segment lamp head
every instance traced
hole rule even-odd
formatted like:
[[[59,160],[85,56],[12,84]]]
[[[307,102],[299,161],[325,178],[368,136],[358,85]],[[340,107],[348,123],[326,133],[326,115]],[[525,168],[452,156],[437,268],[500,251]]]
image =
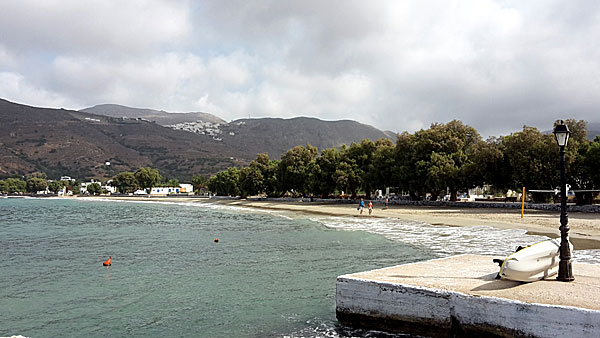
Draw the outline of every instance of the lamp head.
[[[568,129],[567,125],[565,125],[563,120],[561,120],[560,123],[555,126],[553,133],[559,147],[564,147],[567,145],[570,133],[569,129]]]

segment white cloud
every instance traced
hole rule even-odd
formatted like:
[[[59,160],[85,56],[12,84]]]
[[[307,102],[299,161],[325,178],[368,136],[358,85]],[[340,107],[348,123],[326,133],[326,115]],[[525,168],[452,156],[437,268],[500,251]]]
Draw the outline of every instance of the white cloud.
[[[36,97],[69,106],[78,105],[88,106],[108,102],[173,111],[208,111],[229,119],[245,117],[306,115],[329,119],[352,119],[384,129],[413,131],[433,123],[461,119],[486,135],[512,132],[525,124],[547,129],[556,117],[595,120],[600,103],[600,47],[593,43],[600,32],[599,5],[592,1],[578,1],[568,4],[558,1],[444,1],[440,2],[398,1],[289,1],[265,0],[260,2],[232,1],[175,2],[165,1],[97,1],[5,2],[0,17],[0,31],[11,32],[0,39],[0,71],[10,75],[1,77],[0,97],[11,99]],[[27,96],[14,89],[16,83],[29,89]]]
[[[104,55],[112,58],[116,55],[128,55],[154,51],[166,44],[170,44],[185,38],[190,28],[187,7],[168,1],[138,1],[94,0],[90,1],[64,0],[36,1],[26,0],[4,1],[0,15],[0,31],[13,33],[3,35],[4,42],[19,50],[43,53],[77,53],[99,55]]]
[[[7,72],[0,72],[0,93],[2,93],[3,97],[10,98],[15,101],[26,105],[44,107],[61,107],[74,108],[68,106],[69,102],[62,96],[44,89],[36,87],[30,83],[20,74]]]

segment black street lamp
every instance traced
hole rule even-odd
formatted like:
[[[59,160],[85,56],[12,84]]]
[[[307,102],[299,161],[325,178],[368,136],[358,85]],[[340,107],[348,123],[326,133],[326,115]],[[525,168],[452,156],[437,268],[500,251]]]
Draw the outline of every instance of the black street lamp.
[[[566,177],[565,172],[565,148],[569,139],[570,131],[561,119],[560,124],[556,125],[553,132],[560,150],[561,191],[561,210],[560,221],[561,225],[559,228],[561,233],[560,254],[559,270],[557,280],[562,281],[573,281],[574,277],[572,272],[571,255],[568,237],[568,233],[570,229],[568,225],[568,218],[566,209],[567,205]]]

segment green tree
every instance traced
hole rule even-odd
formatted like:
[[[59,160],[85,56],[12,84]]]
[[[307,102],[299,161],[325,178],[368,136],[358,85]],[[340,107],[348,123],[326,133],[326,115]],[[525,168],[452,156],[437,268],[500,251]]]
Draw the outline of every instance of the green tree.
[[[8,193],[23,193],[27,191],[27,184],[25,181],[18,178],[6,178],[5,182],[7,186]]]
[[[204,176],[200,175],[196,175],[192,177],[192,184],[197,194],[201,194],[199,193],[205,188],[208,181],[208,178]]]
[[[242,198],[245,198],[249,195],[255,195],[264,190],[264,180],[261,172],[257,166],[250,166],[242,168],[239,172],[239,188]]]
[[[138,182],[134,173],[130,172],[122,172],[114,176],[112,180],[111,185],[117,188],[120,193],[126,194],[135,192],[138,188]]]
[[[585,158],[584,163],[585,169],[589,176],[592,183],[592,187],[595,189],[600,189],[600,136],[596,136],[594,142],[590,143],[589,147],[585,154]]]
[[[308,184],[308,174],[309,164],[316,156],[318,152],[316,147],[314,147],[309,144],[305,147],[301,146],[297,146],[287,152],[281,158],[278,169],[278,181],[281,185],[281,191],[295,191],[296,193],[303,194],[307,192]]]
[[[364,192],[368,199],[370,197],[376,183],[375,181],[377,174],[375,171],[374,160],[374,155],[376,147],[374,142],[368,139],[364,139],[359,143],[352,143],[342,154],[342,161],[353,164],[352,166],[355,170],[354,174],[358,176],[359,180],[359,186]]]
[[[511,174],[508,168],[510,168],[503,150],[501,139],[493,137],[485,141],[480,141],[474,144],[470,151],[469,156],[471,159],[471,163],[466,173],[472,185],[482,186],[486,184],[492,185],[496,188],[501,189],[506,189],[511,187]]]
[[[425,192],[431,193],[432,197],[437,197],[444,189],[449,189],[451,196],[451,200],[456,200],[458,190],[466,189],[472,186],[466,174],[472,161],[469,157],[470,149],[482,139],[475,129],[456,120],[444,124],[433,123],[429,129],[415,132],[412,142],[412,161],[415,165],[413,179],[423,185]]]
[[[8,193],[8,183],[6,181],[2,180],[0,180],[0,193]]]
[[[60,181],[54,180],[50,182],[49,181],[48,186],[49,190],[56,194],[65,186],[63,181]]]
[[[180,183],[178,179],[171,179],[167,181],[166,184],[167,187],[179,187]]]
[[[472,148],[481,142],[481,138],[475,129],[456,120],[444,124],[433,123],[429,129],[417,131],[412,135],[405,133],[398,136],[396,144],[396,157],[395,178],[402,190],[410,192],[411,198],[416,199],[423,199],[426,193],[430,193],[435,198],[448,188],[452,200],[456,200],[458,191],[472,187],[474,183],[468,175],[473,168]]]
[[[350,155],[350,148],[343,145],[340,149],[340,159],[336,170],[334,174],[337,189],[340,191],[349,192],[351,193],[352,198],[356,198],[359,189],[362,183],[363,172],[359,167],[354,157]]]
[[[270,160],[268,154],[264,153],[262,154],[258,154],[256,159],[251,162],[249,166],[258,170],[259,170],[262,177],[262,186],[258,187],[258,193],[265,193],[269,196],[275,196],[280,195],[278,187],[279,187],[278,178],[278,171],[279,161],[275,160]]]
[[[577,156],[567,172],[570,183],[574,189],[591,190],[600,188],[600,135],[592,142],[583,142],[579,144]],[[592,192],[575,192],[577,204],[591,204],[596,193]]]
[[[587,139],[587,123],[582,120],[578,121],[574,119],[568,119],[565,122],[571,132],[565,152],[567,166],[566,170],[567,182],[574,189],[591,189],[592,183],[590,173],[586,172],[585,158],[591,144]],[[555,142],[555,154],[559,154],[559,147]],[[561,121],[556,121],[554,125],[556,126]]]
[[[395,156],[396,158],[393,178],[397,187],[399,187],[401,191],[408,192],[412,200],[419,200],[425,197],[425,186],[423,183],[427,174],[427,170],[422,170],[423,162],[421,162],[421,166],[416,165],[421,161],[420,156],[415,150],[417,140],[415,135],[410,134],[407,132],[397,135]]]
[[[88,185],[86,189],[89,194],[94,195],[100,194],[100,193],[102,189],[100,184],[98,183],[92,183]]]
[[[48,187],[46,179],[39,177],[32,177],[26,180],[27,189],[26,187],[27,191],[31,193],[35,193],[39,191],[44,191]]]
[[[537,128],[524,126],[522,132],[516,132],[502,138],[502,143],[508,166],[504,166],[511,176],[511,185],[513,189],[519,189],[524,186],[527,189],[547,189],[555,187],[559,184],[559,172],[557,169],[559,164],[558,147],[553,135],[543,135]],[[533,194],[534,200],[543,201],[544,196]]]
[[[239,180],[240,174],[238,169],[234,167],[230,167],[226,171],[222,171],[211,177],[208,181],[208,187],[211,191],[217,195],[224,196],[235,196],[239,195]]]
[[[134,175],[140,188],[145,189],[149,194],[152,188],[158,185],[162,180],[162,178],[157,169],[154,169],[147,167],[141,168],[136,171]]]
[[[383,189],[394,186],[394,174],[396,166],[396,148],[393,142],[389,139],[385,138],[381,138],[375,142],[375,151],[373,155],[373,163],[374,169],[371,176],[375,187]]]
[[[338,167],[340,159],[340,152],[335,148],[330,148],[328,149],[324,149],[319,157],[309,163],[309,170],[308,185],[309,189],[312,193],[326,197],[335,191],[337,186],[336,177],[336,171]]]

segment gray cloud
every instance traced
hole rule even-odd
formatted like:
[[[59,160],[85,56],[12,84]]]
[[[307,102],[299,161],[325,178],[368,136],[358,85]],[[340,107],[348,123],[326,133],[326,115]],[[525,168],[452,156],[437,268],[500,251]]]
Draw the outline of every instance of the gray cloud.
[[[29,104],[78,108],[107,102],[175,111],[208,111],[229,119],[251,116],[313,116],[325,119],[353,119],[382,129],[415,131],[432,123],[459,119],[477,128],[484,136],[504,134],[520,129],[525,124],[548,130],[555,119],[570,117],[598,122],[600,76],[600,48],[594,42],[600,31],[598,4],[593,1],[560,2],[536,1],[433,1],[429,2],[365,1],[232,1],[174,2],[170,1],[96,2],[63,1],[52,2],[5,1],[0,17],[0,31],[5,32],[0,39],[0,97]]]

